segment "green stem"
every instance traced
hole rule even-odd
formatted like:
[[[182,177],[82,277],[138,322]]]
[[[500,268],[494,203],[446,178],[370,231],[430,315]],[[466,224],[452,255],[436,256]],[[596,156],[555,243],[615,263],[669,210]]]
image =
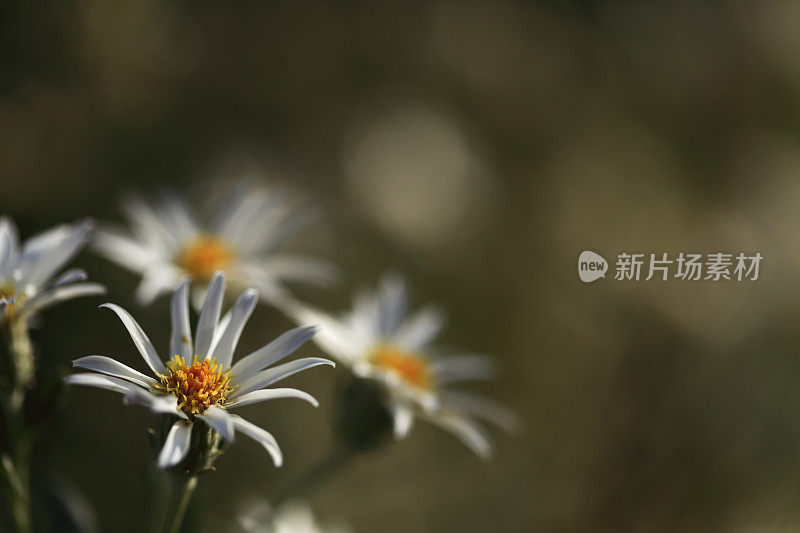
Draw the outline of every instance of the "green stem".
[[[13,321],[10,329],[10,333],[11,350],[15,372],[15,386],[11,396],[11,409],[16,413],[21,413],[26,393],[32,386],[35,374],[35,364],[32,346],[28,330],[28,324],[23,320]]]
[[[32,531],[32,526],[30,510],[30,495],[27,471],[19,468],[9,455],[3,455],[1,460],[3,473],[7,483],[8,492],[10,497],[12,515],[17,531],[21,533],[28,533]],[[18,463],[27,464],[27,461],[18,461]]]
[[[272,498],[272,505],[276,507],[290,499],[304,494],[330,478],[345,466],[356,453],[346,447],[336,446],[323,459],[313,466],[302,476],[296,481]]]
[[[163,531],[166,533],[179,533],[181,529],[188,507],[198,482],[198,475],[192,475],[184,476],[182,475],[176,475],[173,479],[172,495],[170,504],[165,521]]]
[[[26,322],[22,320],[10,320],[4,324],[0,333],[2,337],[4,361],[3,368],[8,371],[11,378],[11,390],[5,394],[6,407],[4,411],[5,431],[6,436],[5,449],[0,460],[3,475],[9,497],[12,515],[17,531],[24,533],[32,532],[32,525],[29,476],[30,462],[30,435],[25,426],[22,413],[26,394],[32,385],[35,371],[33,352]]]

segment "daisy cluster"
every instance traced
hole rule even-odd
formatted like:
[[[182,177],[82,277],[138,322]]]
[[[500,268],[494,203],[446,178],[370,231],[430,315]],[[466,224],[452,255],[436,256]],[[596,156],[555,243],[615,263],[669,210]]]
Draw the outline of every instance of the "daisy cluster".
[[[199,472],[208,470],[226,445],[240,433],[261,445],[277,467],[283,463],[283,454],[274,435],[234,413],[240,407],[271,400],[293,398],[318,406],[316,398],[299,389],[275,386],[292,375],[319,366],[340,364],[349,371],[351,382],[362,382],[378,392],[373,401],[387,417],[386,432],[398,440],[407,438],[418,419],[450,431],[479,457],[490,458],[494,446],[483,421],[511,430],[518,424],[514,415],[488,398],[453,387],[468,381],[491,379],[495,369],[488,356],[442,346],[438,341],[444,326],[444,314],[433,305],[410,311],[408,286],[399,276],[385,274],[374,289],[356,293],[351,309],[332,314],[295,298],[289,289],[293,282],[324,284],[332,279],[334,269],[322,259],[288,250],[293,236],[313,218],[313,211],[284,190],[241,182],[207,216],[176,195],[163,195],[152,201],[130,196],[122,203],[127,225],[102,224],[97,229],[90,220],[58,226],[20,244],[17,228],[8,216],[0,217],[0,324],[14,348],[8,368],[20,367],[29,342],[22,342],[13,335],[24,335],[41,310],[63,300],[105,293],[104,286],[89,281],[81,268],[61,270],[85,245],[140,277],[135,294],[139,313],[161,296],[170,294],[170,338],[160,353],[132,314],[114,303],[100,305],[117,315],[142,360],[144,372],[106,355],[86,355],[72,361],[78,372],[65,377],[66,384],[94,387],[119,393],[126,405],[141,405],[159,415],[162,431],[157,432],[155,460],[157,467],[189,476],[189,498]],[[240,524],[247,531],[323,531],[303,504],[278,501],[274,510],[265,503],[242,514]],[[297,326],[244,356],[235,352],[247,323],[259,302],[270,304],[282,311]],[[327,357],[287,358],[311,339]],[[33,387],[29,372],[23,386]],[[231,294],[237,297],[223,314]]]
[[[247,403],[280,397],[279,393],[263,388],[284,376],[260,363],[275,363],[273,344],[295,348],[311,337],[325,353],[351,370],[355,376],[376,382],[383,388],[385,405],[392,418],[395,438],[404,439],[417,419],[428,421],[453,433],[480,457],[487,458],[492,454],[491,438],[479,421],[486,420],[510,430],[516,425],[516,418],[504,408],[476,394],[452,389],[450,385],[470,380],[486,380],[493,375],[494,366],[487,356],[441,348],[434,343],[444,324],[442,312],[431,306],[410,314],[406,283],[396,276],[385,275],[374,292],[366,291],[357,294],[352,309],[335,316],[292,298],[285,285],[286,281],[322,282],[333,269],[317,258],[286,252],[281,245],[309,219],[308,208],[298,206],[284,191],[248,187],[245,181],[224,198],[208,219],[201,219],[182,199],[170,194],[150,203],[135,196],[123,203],[129,229],[102,227],[94,237],[94,247],[113,261],[141,275],[137,299],[145,305],[162,293],[175,291],[172,298],[172,343],[164,364],[134,320],[121,308],[110,305],[121,317],[154,376],[150,378],[101,356],[78,359],[74,365],[103,375],[72,375],[67,382],[107,388],[123,393],[129,403],[144,403],[159,412],[168,412],[178,417],[158,461],[161,467],[176,465],[186,455],[192,421],[199,420],[210,425],[226,439],[233,439],[233,428],[253,436],[255,430],[227,410]],[[231,367],[232,353],[243,327],[259,298],[278,307],[304,327],[290,332],[262,349],[263,357],[247,356]],[[246,289],[231,311],[217,324],[226,278],[231,286]],[[187,305],[187,291],[201,312],[192,346]],[[327,361],[319,359],[302,359],[283,365],[291,374]],[[268,380],[257,381],[252,373],[266,373]]]

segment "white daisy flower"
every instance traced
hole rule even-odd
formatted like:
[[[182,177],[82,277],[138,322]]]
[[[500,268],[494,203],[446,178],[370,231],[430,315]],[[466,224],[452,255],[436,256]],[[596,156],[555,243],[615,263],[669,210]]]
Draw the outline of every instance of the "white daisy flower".
[[[106,291],[102,285],[84,282],[87,277],[82,269],[69,269],[53,279],[55,275],[83,246],[92,227],[91,222],[85,221],[69,225],[60,225],[39,234],[29,239],[20,247],[18,232],[13,220],[4,215],[0,219],[0,321],[13,317],[21,319],[30,317],[37,312],[60,301],[82,296],[102,294]]]
[[[308,504],[296,501],[287,502],[273,510],[269,504],[262,500],[254,500],[243,509],[238,516],[239,525],[244,533],[348,533],[352,530],[342,524],[330,523],[321,523],[316,517]]]
[[[125,403],[143,404],[155,412],[176,415],[179,419],[172,426],[157,460],[158,466],[163,469],[178,465],[189,453],[192,425],[200,420],[215,430],[228,442],[233,442],[235,431],[241,432],[261,444],[271,456],[276,466],[282,464],[282,454],[275,439],[271,434],[229,411],[252,403],[281,398],[298,398],[317,406],[318,402],[306,392],[290,388],[265,388],[304,369],[325,364],[333,366],[333,362],[320,358],[302,358],[267,369],[290,354],[315,334],[315,326],[306,326],[292,329],[265,346],[232,364],[233,354],[241,333],[257,302],[257,290],[245,290],[226,316],[219,320],[224,291],[225,277],[220,271],[212,279],[198,321],[193,342],[189,320],[188,296],[189,282],[185,280],[173,295],[171,305],[172,330],[170,340],[170,359],[163,363],[147,336],[135,320],[122,308],[113,304],[103,304],[115,312],[124,324],[154,377],[139,372],[109,357],[94,355],[73,360],[73,366],[97,372],[76,374],[66,377],[67,383],[108,389],[123,394]]]
[[[489,435],[475,419],[484,419],[511,431],[517,424],[516,416],[488,399],[468,392],[451,390],[447,386],[457,382],[488,379],[493,373],[492,361],[484,355],[450,352],[434,346],[433,341],[442,329],[443,321],[441,313],[433,307],[423,308],[411,316],[407,316],[407,290],[405,284],[397,278],[385,276],[374,294],[365,293],[358,296],[351,311],[337,318],[306,306],[290,302],[285,307],[299,322],[319,324],[320,330],[313,340],[329,355],[350,367],[356,376],[379,381],[387,392],[388,408],[393,418],[395,438],[401,439],[407,436],[417,416],[453,433],[483,459],[491,456],[492,446]]]
[[[122,204],[131,231],[108,228],[99,229],[93,242],[96,249],[116,263],[143,276],[136,293],[137,300],[142,304],[149,304],[160,294],[170,292],[187,276],[194,282],[192,301],[196,308],[200,307],[208,283],[215,271],[225,271],[231,284],[238,288],[257,287],[266,301],[271,302],[283,295],[285,282],[325,283],[332,275],[331,268],[322,261],[303,255],[282,251],[285,241],[312,218],[311,210],[297,206],[283,191],[272,188],[254,188],[244,181],[224,199],[208,221],[200,220],[181,199],[174,195],[165,195],[159,203],[148,203],[137,197],[130,197]]]

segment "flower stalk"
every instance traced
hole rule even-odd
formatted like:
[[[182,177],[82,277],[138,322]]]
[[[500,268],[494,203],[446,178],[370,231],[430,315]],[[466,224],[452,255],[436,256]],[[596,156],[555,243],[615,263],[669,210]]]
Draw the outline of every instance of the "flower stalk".
[[[180,532],[185,519],[186,514],[199,480],[200,475],[215,470],[213,464],[217,458],[224,453],[225,443],[217,431],[199,424],[192,428],[191,449],[184,461],[168,471],[170,482],[170,495],[161,530],[165,533]],[[155,455],[162,448],[168,432],[175,420],[173,416],[163,415],[160,419],[157,429],[151,429],[151,442]]]
[[[2,424],[5,437],[0,444],[3,480],[10,504],[12,517],[17,531],[22,532],[32,531],[29,476],[30,462],[30,433],[26,427],[23,410],[25,398],[34,381],[35,371],[33,352],[26,322],[22,320],[10,320],[2,323],[2,364],[6,378],[3,382],[3,401]]]
[[[345,466],[355,455],[355,451],[339,446],[334,446],[325,457],[303,474],[304,475],[271,499],[272,505],[276,508],[287,501],[302,496],[318,486],[329,480]]]
[[[375,383],[358,378],[349,378],[339,387],[332,426],[335,438],[334,444],[326,456],[304,473],[300,478],[273,497],[270,502],[276,508],[287,501],[302,496],[331,479],[355,458],[381,448],[392,441],[392,421],[391,416],[384,406],[383,392]]]
[[[175,473],[171,475],[172,489],[171,499],[165,520],[163,529],[164,533],[180,533],[190,502],[197,486],[198,480],[198,474]]]

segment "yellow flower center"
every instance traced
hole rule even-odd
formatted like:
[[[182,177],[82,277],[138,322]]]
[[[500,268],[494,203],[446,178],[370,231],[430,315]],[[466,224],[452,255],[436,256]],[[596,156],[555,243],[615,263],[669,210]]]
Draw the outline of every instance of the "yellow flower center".
[[[5,298],[10,299],[15,297],[16,292],[16,288],[12,283],[8,282],[0,282],[0,298]],[[16,304],[20,303],[18,297],[14,303],[8,303],[5,308],[4,314],[6,319],[10,319],[14,316],[15,308]]]
[[[214,405],[222,405],[233,388],[230,384],[230,370],[222,372],[214,358],[200,362],[196,355],[191,365],[187,365],[182,357],[175,355],[167,364],[167,370],[166,375],[160,375],[161,383],[159,389],[178,397],[178,408],[190,415],[201,414]]]
[[[395,374],[408,384],[421,389],[430,389],[433,385],[432,373],[428,362],[425,358],[415,353],[406,351],[390,345],[383,345],[375,349],[370,358],[372,364]]]
[[[223,241],[213,236],[207,235],[202,235],[197,238],[184,249],[180,257],[180,264],[191,276],[194,280],[208,280],[218,270],[224,270],[233,257],[233,253],[230,247],[226,245]]]

